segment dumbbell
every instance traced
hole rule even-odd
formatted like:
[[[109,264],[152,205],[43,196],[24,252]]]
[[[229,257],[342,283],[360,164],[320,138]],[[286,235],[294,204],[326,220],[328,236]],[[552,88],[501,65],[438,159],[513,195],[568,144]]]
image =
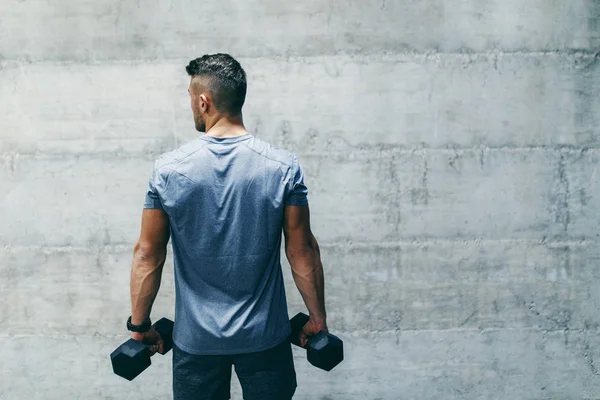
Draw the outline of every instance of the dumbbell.
[[[149,346],[143,343],[130,338],[111,353],[110,357],[114,373],[130,381],[136,377],[148,367],[151,365],[151,358]],[[172,337],[174,322],[166,318],[162,318],[151,326],[160,334],[164,342],[162,355],[165,354],[172,349],[173,345]]]
[[[336,336],[325,331],[321,331],[316,334],[308,338],[308,341],[305,347],[307,351],[307,359],[312,365],[326,371],[330,371],[343,360],[343,341]],[[303,313],[299,313],[290,320],[292,332],[289,339],[292,344],[301,347],[299,339],[300,334],[303,328],[309,320],[309,316]]]

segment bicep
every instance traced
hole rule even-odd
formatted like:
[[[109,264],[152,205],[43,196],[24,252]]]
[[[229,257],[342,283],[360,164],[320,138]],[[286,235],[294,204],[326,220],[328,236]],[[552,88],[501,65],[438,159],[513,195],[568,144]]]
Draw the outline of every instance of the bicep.
[[[142,215],[141,231],[138,244],[148,251],[154,251],[166,248],[170,235],[170,227],[168,215],[161,209],[151,209],[147,208],[143,210]]]
[[[301,250],[311,246],[313,237],[310,225],[310,211],[308,206],[286,206],[284,212],[284,221],[283,228],[286,245],[286,251],[292,250]]]

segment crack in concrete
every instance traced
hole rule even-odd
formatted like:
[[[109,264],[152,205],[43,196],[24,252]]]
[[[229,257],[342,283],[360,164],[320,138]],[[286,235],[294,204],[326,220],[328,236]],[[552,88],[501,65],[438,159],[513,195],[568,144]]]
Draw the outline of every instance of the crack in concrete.
[[[595,52],[591,61],[587,64],[582,67],[581,70],[585,70],[591,68],[600,58],[600,50],[599,50]]]
[[[584,344],[584,351],[582,354],[588,366],[593,374],[597,376],[600,376],[600,371],[596,365],[593,357],[590,353],[590,347],[588,342],[584,339],[582,339],[582,340]]]
[[[564,309],[553,310],[548,314],[543,312],[534,301],[528,301],[522,296],[511,290],[511,292],[519,304],[523,306],[533,315],[552,324],[552,328],[543,330],[561,331],[566,334],[566,332],[570,331],[570,324],[572,317],[572,311]]]
[[[556,195],[554,196],[555,208],[556,206],[555,215],[555,222],[562,224],[562,229],[564,236],[568,235],[568,231],[571,217],[569,208],[570,188],[570,184],[566,173],[565,160],[565,156],[562,152],[559,159],[557,172],[558,172],[558,186]]]
[[[478,314],[479,310],[477,307],[468,317],[459,324],[459,327],[461,327],[468,323],[471,320]]]
[[[392,157],[390,161],[389,169],[390,173],[390,181],[394,187],[392,191],[392,200],[389,205],[389,212],[391,213],[391,217],[393,226],[396,233],[398,233],[400,228],[400,224],[402,220],[401,209],[401,185],[396,169],[396,158]]]

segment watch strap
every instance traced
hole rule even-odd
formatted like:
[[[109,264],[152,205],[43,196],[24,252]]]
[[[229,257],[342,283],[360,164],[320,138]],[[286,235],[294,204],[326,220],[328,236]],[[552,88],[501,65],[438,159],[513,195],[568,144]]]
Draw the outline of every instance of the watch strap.
[[[130,316],[127,321],[127,328],[129,331],[143,333],[149,331],[151,327],[151,322],[150,318],[147,318],[143,323],[139,325],[135,325],[131,323],[132,317]]]

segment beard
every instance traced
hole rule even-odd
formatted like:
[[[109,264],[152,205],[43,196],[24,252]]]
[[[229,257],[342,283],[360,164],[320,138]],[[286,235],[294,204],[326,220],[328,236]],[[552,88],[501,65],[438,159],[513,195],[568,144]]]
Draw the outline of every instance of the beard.
[[[197,131],[202,132],[204,133],[206,130],[206,126],[205,122],[200,115],[194,115],[194,117],[195,127]]]

